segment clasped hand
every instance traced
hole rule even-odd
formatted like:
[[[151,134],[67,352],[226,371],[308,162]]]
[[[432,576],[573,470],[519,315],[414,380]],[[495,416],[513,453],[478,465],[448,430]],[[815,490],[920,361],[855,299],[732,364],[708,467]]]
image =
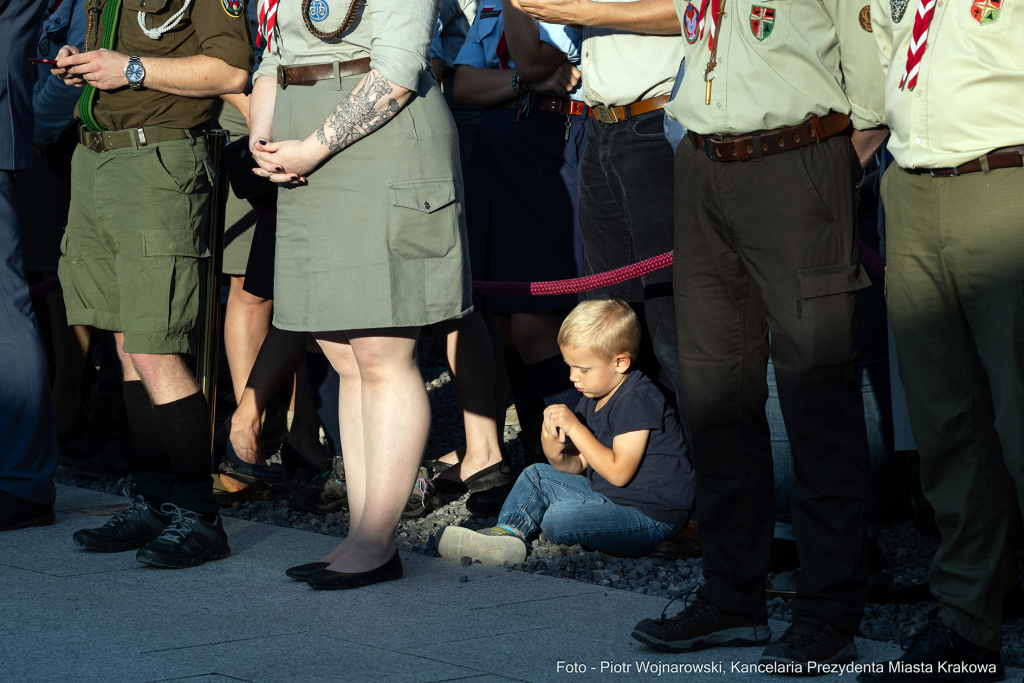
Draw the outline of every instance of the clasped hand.
[[[129,61],[129,57],[118,52],[106,49],[93,50],[83,53],[78,47],[71,45],[64,45],[57,54],[57,66],[51,70],[51,74],[60,78],[66,83],[81,88],[87,83],[100,90],[106,91],[129,86],[124,71]]]
[[[288,140],[279,142],[257,139],[250,139],[250,150],[259,167],[252,170],[255,175],[267,178],[276,183],[289,183],[294,184],[306,182],[306,176],[323,160],[317,145],[309,140]]]
[[[548,437],[563,444],[566,443],[566,437],[570,435],[575,426],[580,422],[573,412],[566,406],[562,404],[548,406],[545,410],[543,418],[543,428]]]

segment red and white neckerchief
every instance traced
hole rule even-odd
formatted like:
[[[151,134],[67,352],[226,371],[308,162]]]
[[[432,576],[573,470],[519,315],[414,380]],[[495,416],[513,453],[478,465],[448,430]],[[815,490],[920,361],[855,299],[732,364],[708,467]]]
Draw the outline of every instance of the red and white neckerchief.
[[[718,15],[720,7],[720,0],[703,0],[699,13],[698,24],[699,38],[703,38],[709,6],[711,10],[711,24],[709,43],[709,50],[714,50],[714,45],[716,37],[716,18]]]
[[[499,41],[496,47],[496,53],[499,59],[500,69],[510,69],[509,60],[510,55],[506,39],[505,32],[503,31],[499,39]]]
[[[265,42],[268,47],[276,24],[276,17],[278,2],[280,0],[259,0],[258,5],[258,18],[257,47],[262,47],[262,42]]]
[[[927,45],[928,31],[935,12],[937,0],[920,0],[915,19],[904,72],[899,85],[901,91],[905,85],[908,90],[913,90],[916,84],[921,62]]]

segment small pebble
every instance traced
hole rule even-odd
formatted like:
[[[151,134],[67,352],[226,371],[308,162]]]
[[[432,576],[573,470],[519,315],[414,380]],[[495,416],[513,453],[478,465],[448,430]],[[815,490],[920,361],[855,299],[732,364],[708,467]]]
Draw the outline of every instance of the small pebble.
[[[469,581],[469,579],[468,575],[463,575],[459,577],[459,581],[460,583],[464,583]]]
[[[460,562],[461,562],[461,566],[470,566],[473,562],[472,558],[468,556],[462,556]]]

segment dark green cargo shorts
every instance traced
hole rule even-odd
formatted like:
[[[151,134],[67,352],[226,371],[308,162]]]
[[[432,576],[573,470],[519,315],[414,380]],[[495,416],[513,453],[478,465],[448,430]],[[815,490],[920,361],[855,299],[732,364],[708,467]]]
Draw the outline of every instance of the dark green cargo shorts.
[[[211,255],[203,237],[211,186],[205,139],[195,138],[96,152],[80,144],[73,155],[71,201],[66,230],[61,246],[59,274],[64,293],[68,323],[122,332],[126,353],[180,354],[194,350],[193,334],[199,314],[205,260]]]

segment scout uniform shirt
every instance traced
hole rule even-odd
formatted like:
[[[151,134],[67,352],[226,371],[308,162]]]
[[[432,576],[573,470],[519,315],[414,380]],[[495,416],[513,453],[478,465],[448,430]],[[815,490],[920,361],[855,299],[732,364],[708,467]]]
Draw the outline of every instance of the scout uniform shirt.
[[[949,0],[934,2],[934,13],[929,24],[914,87],[899,88],[908,59],[913,30],[920,7],[919,0],[871,0],[872,23],[883,67],[888,71],[885,86],[885,116],[892,133],[887,147],[902,168],[951,168],[973,160],[996,149],[1024,143],[1024,10],[1022,0]]]
[[[277,4],[277,23],[254,79],[266,76],[276,79],[278,65],[291,67],[353,60],[370,57],[370,65],[391,83],[415,92],[419,89],[419,75],[429,69],[428,56],[436,25],[439,0],[372,0],[360,3],[352,25],[337,38],[328,43],[311,34],[304,24],[299,0],[283,0]],[[330,33],[341,25],[350,6],[350,0],[312,0],[309,12],[312,25],[321,32]]]
[[[481,3],[477,17],[467,36],[463,47],[455,61],[456,65],[464,65],[476,67],[514,70],[516,67],[506,45],[503,21],[501,0],[485,0]],[[568,26],[538,22],[539,38],[567,55],[567,61],[575,65],[580,65],[580,49],[581,35],[579,31]],[[575,100],[582,100],[579,85],[572,92],[564,95]]]
[[[233,67],[250,71],[253,63],[253,53],[244,0],[121,0],[116,35],[111,44],[105,39],[104,22],[106,12],[115,8],[118,0],[87,0],[86,11],[99,9],[90,13],[91,30],[86,37],[86,50],[95,50],[105,46],[128,56],[176,58],[203,55],[219,59]],[[147,89],[144,81],[141,90],[126,87],[111,91],[97,91],[93,112],[96,122],[108,130],[122,130],[147,126],[187,129],[206,123],[210,117],[213,98],[186,97]],[[140,25],[140,18],[148,30],[167,28],[156,40],[146,36]],[[187,2],[188,7],[177,24],[172,19]]]
[[[814,116],[823,117],[833,111],[849,115],[856,129],[871,129],[883,125],[883,74],[875,51],[870,21],[862,9],[867,0],[674,0],[685,46],[686,70],[678,95],[666,106],[669,113],[689,130],[702,135],[739,135],[802,124]],[[718,34],[717,61],[712,82],[711,103],[706,105],[705,69],[710,59],[715,7],[723,3],[724,14]]]
[[[455,70],[455,61],[464,43],[478,11],[479,5],[479,0],[442,0],[438,24],[438,30],[431,51],[431,59],[436,57],[442,59],[442,70],[447,71]]]
[[[72,124],[81,89],[65,83],[62,79],[50,73],[52,66],[48,64],[38,64],[32,99],[34,118],[34,143],[38,145],[52,144],[68,126]],[[85,39],[86,23],[85,0],[51,0],[48,17],[44,20],[34,57],[42,59],[54,59],[63,45],[73,45],[81,49]]]
[[[640,34],[602,27],[583,27],[582,62],[581,66],[583,98],[587,105],[614,107],[627,105],[643,100],[670,94],[683,57],[683,47],[675,36],[659,36]]]

